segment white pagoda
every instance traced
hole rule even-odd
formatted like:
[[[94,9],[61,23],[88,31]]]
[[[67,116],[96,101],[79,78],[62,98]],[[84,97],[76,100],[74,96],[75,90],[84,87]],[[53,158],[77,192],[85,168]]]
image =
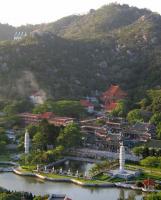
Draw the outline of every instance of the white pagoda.
[[[120,147],[119,160],[120,167],[119,170],[120,168],[120,173],[124,173],[125,157],[125,148],[122,141],[121,143],[120,141]]]
[[[128,179],[132,177],[138,176],[140,174],[139,171],[136,171],[128,170],[124,168],[125,166],[126,153],[125,152],[125,146],[123,145],[123,141],[121,141],[120,144],[119,160],[119,169],[112,170],[110,171],[110,175],[112,175],[112,177],[117,177],[125,179]]]
[[[28,130],[26,130],[25,135],[24,145],[25,149],[25,154],[28,154],[29,153],[30,141]]]

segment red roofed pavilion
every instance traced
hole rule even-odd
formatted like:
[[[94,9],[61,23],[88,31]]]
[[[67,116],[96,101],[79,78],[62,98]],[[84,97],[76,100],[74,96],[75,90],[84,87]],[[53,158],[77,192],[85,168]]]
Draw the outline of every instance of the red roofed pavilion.
[[[155,185],[155,181],[150,179],[147,179],[143,181],[144,187],[146,189],[154,189]]]
[[[109,89],[102,94],[101,99],[104,103],[104,106],[105,110],[110,112],[111,111],[117,107],[118,101],[126,98],[127,97],[127,93],[122,90],[119,85],[111,85]]]

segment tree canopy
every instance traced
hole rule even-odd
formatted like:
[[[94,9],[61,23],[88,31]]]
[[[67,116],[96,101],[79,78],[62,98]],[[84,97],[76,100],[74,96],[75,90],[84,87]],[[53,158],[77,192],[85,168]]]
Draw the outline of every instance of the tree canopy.
[[[82,141],[82,134],[81,134],[79,126],[73,123],[68,125],[62,130],[61,131],[57,139],[58,143],[59,143],[65,147],[67,148],[76,147],[80,146],[80,145]]]

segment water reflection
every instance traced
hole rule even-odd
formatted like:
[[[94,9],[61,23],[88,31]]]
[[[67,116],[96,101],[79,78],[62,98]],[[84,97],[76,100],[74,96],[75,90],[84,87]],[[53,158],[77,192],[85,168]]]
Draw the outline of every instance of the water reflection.
[[[33,194],[40,195],[56,193],[57,194],[67,194],[68,196],[74,200],[103,200],[107,199],[112,200],[118,200],[121,198],[125,198],[123,199],[129,198],[139,200],[141,200],[141,196],[134,192],[136,191],[118,189],[116,188],[86,188],[82,187],[72,184],[65,183],[61,183],[45,182],[39,179],[37,179],[30,177],[24,177],[18,176],[12,173],[1,173],[0,176],[0,186],[1,186],[7,189],[15,191],[21,191],[32,192]],[[130,195],[134,193],[135,197],[134,197]]]
[[[119,197],[118,200],[134,200],[138,199],[138,196],[141,196],[141,192],[139,191],[135,192],[137,191],[128,190],[131,192],[126,193],[124,189],[120,189]]]
[[[66,160],[68,161],[66,161],[63,163],[59,165],[54,167],[54,168],[59,170],[62,169],[62,170],[67,172],[70,168],[71,170],[72,173],[76,173],[78,169],[78,172],[84,174],[85,172],[88,173],[90,169],[94,166],[94,164],[86,162],[78,161]]]

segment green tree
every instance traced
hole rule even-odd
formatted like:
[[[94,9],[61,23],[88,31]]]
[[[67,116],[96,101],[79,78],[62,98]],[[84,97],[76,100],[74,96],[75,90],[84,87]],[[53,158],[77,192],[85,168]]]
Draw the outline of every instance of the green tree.
[[[51,101],[46,101],[44,104],[40,105],[39,105],[33,109],[33,113],[41,113],[50,111],[51,112],[55,113],[56,115],[63,116],[73,117],[78,118],[85,114],[85,110],[84,109],[81,105],[79,101],[69,100],[53,101],[49,100]]]
[[[47,120],[42,120],[39,124],[39,125],[35,127],[36,126],[29,126],[29,132],[30,130],[33,134],[33,145],[34,149],[38,149],[45,150],[47,149],[47,145],[56,145],[57,138],[59,134],[60,130],[60,127],[57,127],[51,124],[49,124]],[[36,135],[34,131],[38,131],[36,133]]]
[[[160,123],[161,121],[161,113],[155,112],[157,113],[153,113],[155,114],[151,117],[150,122],[151,123],[156,125]]]
[[[28,130],[31,140],[35,134],[36,134],[38,130],[38,126],[36,125],[30,124],[25,128]]]
[[[148,156],[150,157],[147,157],[139,162],[142,164],[140,165],[152,167],[156,167],[160,166],[160,161],[158,157],[152,156]]]
[[[113,110],[111,114],[114,116],[122,117],[126,117],[126,116],[128,109],[127,101],[125,100],[120,100],[117,105],[117,107]]]
[[[19,193],[0,193],[0,200],[12,200],[10,199],[15,200],[21,200],[21,194]]]
[[[18,113],[24,112],[32,110],[33,106],[31,102],[28,100],[24,100],[26,99],[22,100],[21,100],[10,102],[4,107],[3,111],[8,115],[14,115]]]
[[[161,122],[159,122],[156,129],[158,139],[161,139]]]
[[[36,149],[40,149],[41,150],[46,149],[47,141],[46,142],[46,137],[44,136],[45,135],[40,132],[37,132],[34,136],[32,142],[33,140],[33,148]]]
[[[138,147],[134,147],[133,149],[133,153],[137,156],[142,156],[144,158],[148,156],[149,156],[149,148],[145,146],[140,146]]]
[[[140,156],[143,155],[144,149],[144,147],[140,146],[142,147],[135,147],[133,148],[133,152],[136,156]]]
[[[145,200],[161,200],[161,192],[157,193],[154,193],[150,194],[145,197]]]
[[[61,131],[57,139],[58,143],[66,148],[75,147],[77,147],[81,145],[82,139],[82,134],[81,134],[79,126],[73,123],[72,123],[68,125],[62,130]]]
[[[144,120],[142,116],[141,111],[140,109],[136,109],[132,110],[128,113],[127,118],[130,124],[131,122],[131,124],[134,123],[139,122],[143,122]]]
[[[152,103],[152,109],[153,113],[157,112],[161,112],[161,94],[155,98]]]

